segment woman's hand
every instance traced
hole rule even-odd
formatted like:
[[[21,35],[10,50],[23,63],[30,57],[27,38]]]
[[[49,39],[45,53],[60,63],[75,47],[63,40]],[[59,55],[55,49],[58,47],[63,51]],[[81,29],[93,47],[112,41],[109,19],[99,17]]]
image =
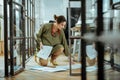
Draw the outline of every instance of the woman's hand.
[[[43,47],[43,45],[41,41],[40,43],[40,49],[44,48]]]
[[[71,64],[75,64],[74,59],[75,58],[71,57]],[[70,56],[68,56],[69,62],[70,60]]]

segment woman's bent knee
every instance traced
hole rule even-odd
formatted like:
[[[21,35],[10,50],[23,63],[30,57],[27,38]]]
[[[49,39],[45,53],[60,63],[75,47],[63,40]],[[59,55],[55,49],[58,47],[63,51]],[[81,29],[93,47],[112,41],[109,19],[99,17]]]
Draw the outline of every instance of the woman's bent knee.
[[[47,66],[48,62],[48,60],[45,60],[40,58],[39,61],[40,65],[43,66]]]

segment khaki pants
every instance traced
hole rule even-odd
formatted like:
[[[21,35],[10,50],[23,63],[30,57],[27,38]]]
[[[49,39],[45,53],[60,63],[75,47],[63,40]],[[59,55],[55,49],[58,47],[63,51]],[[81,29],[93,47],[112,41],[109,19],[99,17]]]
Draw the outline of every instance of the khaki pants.
[[[51,52],[51,56],[50,54],[51,60],[52,61],[56,60],[56,58],[61,54],[61,52],[62,54],[64,49],[62,45],[56,45],[55,48],[54,46],[52,51]],[[48,60],[42,59],[40,57],[39,61],[40,65],[45,66],[47,66],[48,62]]]

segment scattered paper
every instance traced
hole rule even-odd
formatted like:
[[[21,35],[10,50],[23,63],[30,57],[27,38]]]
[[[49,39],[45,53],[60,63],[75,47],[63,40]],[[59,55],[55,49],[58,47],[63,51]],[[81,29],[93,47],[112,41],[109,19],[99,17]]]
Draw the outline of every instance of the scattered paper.
[[[49,67],[37,66],[31,67],[31,70],[38,70],[50,72],[55,72],[62,71],[69,70],[70,66],[69,68],[69,65],[64,65],[66,66],[56,66],[55,68]],[[81,68],[81,64],[74,64],[73,66],[72,64],[72,69],[76,69]]]
[[[68,65],[64,65],[66,66],[57,66],[54,68],[50,67],[38,66],[33,66],[30,68],[28,69],[33,70],[39,70],[49,72],[58,72],[68,70],[70,69],[70,66]],[[98,69],[97,65],[93,65],[95,66],[90,66],[86,67],[86,71],[89,72],[96,71]],[[74,69],[80,69],[81,68],[81,64],[75,64],[71,66],[73,70]],[[108,67],[111,65],[105,65],[104,68],[106,69],[110,69],[112,67]]]
[[[64,71],[68,69],[60,68],[56,68],[45,67],[41,70],[43,71],[52,72]]]
[[[95,64],[94,66],[90,66],[86,67],[86,71],[88,72],[95,71],[97,70],[97,66]]]

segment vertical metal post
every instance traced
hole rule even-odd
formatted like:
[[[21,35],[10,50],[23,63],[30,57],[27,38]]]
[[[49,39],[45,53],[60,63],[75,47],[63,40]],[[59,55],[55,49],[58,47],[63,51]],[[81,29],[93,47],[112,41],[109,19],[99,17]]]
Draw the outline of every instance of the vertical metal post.
[[[35,3],[36,5],[35,0],[34,1],[34,33],[35,31]],[[34,49],[36,49],[35,44],[35,38],[34,41]]]
[[[30,34],[29,32],[30,36],[30,57],[31,55],[32,43],[32,27],[31,22],[32,24],[32,18],[31,11],[32,13],[31,9],[32,1],[30,0],[30,8],[29,6],[30,10]]]
[[[82,39],[81,42],[81,54],[82,58],[81,56],[82,60],[82,70],[81,74],[82,78],[81,80],[86,80],[86,44],[85,40]],[[86,0],[82,0],[81,3],[81,20],[82,18],[81,22],[82,20],[81,32],[81,36],[83,36],[86,31]]]
[[[30,40],[29,35],[29,0],[27,0],[27,38],[28,36],[27,41],[28,45],[27,43],[28,50],[27,48],[28,52],[27,53],[28,57],[30,57],[30,53],[29,46],[29,38]]]
[[[13,33],[14,35],[13,24],[14,19],[13,16],[13,3],[12,5],[13,0],[10,0],[9,9],[10,7],[10,14],[9,12],[10,18],[10,75],[14,76],[14,70],[13,57],[14,53],[13,55]]]
[[[33,3],[32,10],[32,17],[33,25],[32,23],[33,29],[33,33],[32,38],[33,36],[32,40],[33,38],[33,55],[34,53],[35,48],[35,44],[34,40],[35,42],[34,38],[35,26],[35,0],[33,0],[32,3]]]
[[[113,0],[110,0],[110,10],[111,8],[110,13],[110,28],[109,28],[111,32],[113,29],[113,21],[114,11],[112,6],[113,4]]]
[[[23,48],[22,53],[22,57],[23,61],[22,59],[23,63],[22,65],[25,69],[25,56],[26,54],[25,47],[26,49],[25,44],[25,30],[26,32],[25,27],[25,0],[22,0],[22,5],[23,5],[21,13],[22,17],[21,15],[22,19],[22,25],[23,37],[24,37],[23,41],[23,45],[21,46],[23,46],[22,50]]]
[[[98,67],[97,80],[104,80],[104,46],[101,42],[97,41],[96,43],[98,44],[96,44],[98,55]],[[97,0],[97,24],[96,35],[99,37],[103,31],[103,27],[104,29],[103,24],[103,0]]]
[[[32,50],[32,54],[34,54],[34,15],[33,17],[34,13],[33,12],[34,12],[33,8],[34,10],[34,0],[32,0]]]
[[[112,5],[113,5],[113,0],[110,0],[110,8],[111,10],[110,10],[110,26],[109,26],[109,29],[111,31],[113,30],[113,18],[114,18],[114,10],[113,10],[113,6]],[[110,55],[110,62],[112,67],[114,67],[114,52],[112,51],[111,55]],[[112,50],[114,50],[112,49]]]
[[[8,77],[8,28],[7,23],[8,25],[7,21],[8,23],[7,15],[8,11],[7,13],[7,0],[4,0],[4,53],[5,57],[4,60],[5,64],[4,62],[5,66],[4,69],[5,75],[4,73],[5,77]]]
[[[70,10],[70,1],[68,2],[68,30],[69,30],[68,32],[68,35],[69,35],[69,47],[71,47],[71,40],[70,40],[70,28],[71,28],[71,10]],[[70,75],[72,75],[72,67],[71,66],[72,64],[71,64],[71,53],[70,53],[70,56],[69,56],[70,57]],[[70,52],[72,52],[70,51]]]

